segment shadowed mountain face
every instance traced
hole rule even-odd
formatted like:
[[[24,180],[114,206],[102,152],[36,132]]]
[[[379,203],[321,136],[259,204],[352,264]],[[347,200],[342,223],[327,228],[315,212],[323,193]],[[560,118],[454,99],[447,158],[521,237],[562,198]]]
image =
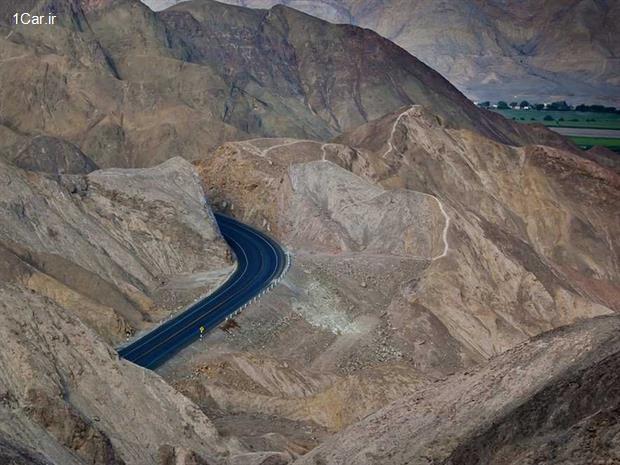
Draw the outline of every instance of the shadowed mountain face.
[[[30,4],[34,11],[56,11],[60,25],[51,27],[1,26],[0,55],[2,60],[0,97],[3,103],[0,153],[20,151],[31,137],[43,134],[71,142],[100,167],[121,166],[149,166],[177,155],[190,159],[200,158],[207,150],[225,141],[257,136],[283,136],[324,140],[408,104],[417,103],[430,108],[446,125],[471,129],[502,142],[516,144],[547,139],[561,145],[561,139],[551,135],[542,136],[474,107],[467,99],[438,74],[400,48],[372,32],[350,26],[333,25],[285,7],[262,10],[243,9],[206,0],[184,3],[157,15],[137,0],[46,0]],[[2,5],[5,13],[25,9],[20,1]]]
[[[494,0],[490,1],[472,0],[316,0],[224,0],[228,3],[258,8],[269,8],[276,4],[284,4],[332,22],[355,24],[375,30],[404,48],[441,73],[472,99],[508,99],[517,98],[540,99],[564,98],[576,101],[620,103],[619,63],[618,28],[620,24],[620,3],[612,0],[595,1],[585,0],[550,1]],[[143,0],[155,9],[169,7],[180,0]]]

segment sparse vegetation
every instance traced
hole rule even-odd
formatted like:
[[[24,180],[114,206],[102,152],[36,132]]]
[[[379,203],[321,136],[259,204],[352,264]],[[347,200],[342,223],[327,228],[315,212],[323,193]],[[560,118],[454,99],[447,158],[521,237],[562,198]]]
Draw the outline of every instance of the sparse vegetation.
[[[555,102],[548,104],[531,103],[525,100],[516,105],[514,101],[509,104],[501,100],[494,108],[489,102],[485,102],[485,107],[500,114],[509,119],[527,124],[540,123],[552,127],[595,129],[618,131],[618,137],[591,137],[579,136],[569,137],[582,148],[588,149],[594,146],[601,146],[620,153],[620,111],[614,107],[599,105],[579,105],[574,108],[564,101]]]
[[[511,119],[515,117],[519,120],[523,117],[527,123],[538,122],[543,124],[564,127],[620,130],[620,114],[616,113],[604,113],[580,112],[575,110],[565,111],[538,110],[534,109],[525,110],[513,109],[490,109],[501,114],[505,117]],[[552,116],[551,120],[545,119],[545,116]]]
[[[620,138],[606,138],[584,137],[579,137],[575,136],[570,138],[575,144],[584,149],[588,149],[597,146],[604,147],[613,151],[620,153]]]
[[[509,118],[516,117],[519,119],[524,116],[522,112],[527,112],[527,115],[531,121],[567,121],[571,123],[570,125],[562,125],[568,127],[584,127],[604,129],[620,129],[620,109],[613,106],[595,105],[590,105],[582,104],[575,106],[570,105],[565,101],[558,101],[550,103],[531,103],[523,99],[520,103],[513,101],[508,104],[506,101],[499,101],[494,105],[487,101],[478,103],[479,107],[491,109],[500,113],[504,116]],[[548,115],[552,115],[552,120],[544,117]]]
[[[617,113],[620,111],[614,107],[610,106],[594,105],[586,105],[582,104],[575,107],[576,111],[584,112],[605,113]]]

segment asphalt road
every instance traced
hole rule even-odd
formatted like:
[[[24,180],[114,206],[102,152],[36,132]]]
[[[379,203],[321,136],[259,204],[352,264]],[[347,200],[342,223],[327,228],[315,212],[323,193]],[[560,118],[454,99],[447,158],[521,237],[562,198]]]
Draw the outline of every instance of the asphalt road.
[[[270,237],[246,225],[223,215],[215,214],[217,222],[223,236],[237,257],[237,269],[223,285],[207,297],[191,306],[187,310],[162,324],[150,332],[118,350],[120,356],[146,368],[154,369],[200,337],[201,325],[208,331],[216,327],[228,317],[266,289],[285,272],[287,264],[287,256],[283,249]]]

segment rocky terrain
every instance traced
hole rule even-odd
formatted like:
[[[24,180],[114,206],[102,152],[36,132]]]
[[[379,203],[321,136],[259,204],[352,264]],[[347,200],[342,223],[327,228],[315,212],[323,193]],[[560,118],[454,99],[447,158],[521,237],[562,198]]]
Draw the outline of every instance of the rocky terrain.
[[[2,258],[2,281],[14,283],[41,294],[77,314],[97,330],[110,342],[119,343],[127,335],[150,325],[218,285],[231,269],[232,260],[227,246],[221,237],[209,208],[205,204],[203,190],[193,169],[187,161],[177,158],[155,168],[131,170],[105,170],[79,175],[49,176],[2,164],[0,243]]]
[[[113,347],[136,331],[148,327],[220,284],[233,267],[230,253],[215,224],[196,173],[187,161],[177,158],[151,169],[88,171],[92,164],[72,148],[54,143],[44,145],[44,151],[29,145],[25,153],[35,153],[33,172],[1,162],[0,283],[0,328],[3,347],[0,360],[0,463],[106,464],[200,463],[229,455],[237,446],[223,442],[209,419],[193,404],[157,376],[119,359]],[[86,168],[80,174],[58,175],[79,166]],[[168,455],[178,461],[158,459]],[[49,166],[51,174],[39,172]],[[25,157],[17,156],[20,165]]]
[[[494,358],[483,368],[461,373],[429,385],[381,410],[336,436],[295,463],[312,465],[323,464],[424,464],[431,463],[454,464],[589,464],[618,463],[620,459],[619,387],[620,359],[620,319],[616,316],[593,320],[546,334]]]
[[[205,463],[229,455],[236,447],[221,440],[211,421],[193,403],[173,389],[158,376],[126,362],[118,362],[116,352],[74,314],[50,300],[23,287],[3,284],[0,290],[0,313],[3,348],[0,358],[0,390],[2,401],[0,408],[0,436],[8,451],[0,449],[0,458],[3,462],[16,453],[37,457],[40,463],[69,465],[86,463],[103,465],[171,463]],[[163,459],[166,455],[179,456],[178,462]]]
[[[618,356],[620,181],[615,160],[601,151],[583,152],[545,128],[520,126],[477,108],[438,74],[378,35],[352,26],[335,26],[285,7],[257,11],[198,0],[156,14],[136,0],[28,0],[19,8],[54,9],[63,20],[58,28],[0,27],[0,340],[0,462],[48,464],[261,465],[363,463],[613,463],[618,460]],[[215,224],[211,209],[226,213],[272,234],[293,256],[292,267],[281,284],[226,325],[214,331],[153,373],[119,359],[113,349],[221,284],[235,263]],[[0,6],[5,18],[17,2]]]
[[[575,103],[594,102],[619,105],[620,91],[617,35],[620,22],[620,6],[614,1],[573,0],[561,2],[546,1],[452,0],[439,2],[432,0],[315,0],[223,0],[228,3],[256,8],[270,8],[277,4],[283,4],[332,22],[354,24],[374,30],[407,50],[446,77],[473,100],[523,100],[547,101],[566,99]],[[163,9],[175,4],[180,0],[143,0],[154,9]]]
[[[617,313],[620,294],[617,239],[620,226],[613,212],[619,201],[620,180],[615,172],[574,153],[542,146],[510,147],[465,130],[449,129],[423,107],[413,106],[351,131],[331,143],[286,139],[259,139],[226,144],[197,164],[214,207],[271,232],[294,253],[293,267],[283,285],[239,317],[234,328],[209,335],[204,341],[207,351],[196,345],[161,369],[161,374],[196,402],[227,432],[253,447],[299,455],[321,442],[323,435],[353,424],[383,405],[451,375],[487,365],[488,361],[544,332],[594,317]],[[525,399],[515,394],[510,401],[520,403]],[[275,431],[268,426],[286,422]],[[532,389],[534,379],[523,382]],[[291,433],[290,421],[298,425]]]
[[[497,140],[518,144],[532,141],[532,134],[491,113],[483,113],[438,74],[400,48],[369,30],[330,24],[283,6],[261,11],[244,9],[206,0],[184,3],[157,15],[137,0],[41,0],[31,3],[33,13],[55,9],[59,25],[46,27],[12,26],[7,22],[11,11],[23,11],[26,7],[21,1],[3,2],[4,15],[0,24],[0,70],[2,110],[0,117],[0,156],[11,159],[37,136],[53,137],[76,147],[99,167],[150,167],[174,156],[197,160],[223,142],[256,136],[309,138],[326,140],[356,126],[413,103],[426,105],[451,126],[471,128]]]

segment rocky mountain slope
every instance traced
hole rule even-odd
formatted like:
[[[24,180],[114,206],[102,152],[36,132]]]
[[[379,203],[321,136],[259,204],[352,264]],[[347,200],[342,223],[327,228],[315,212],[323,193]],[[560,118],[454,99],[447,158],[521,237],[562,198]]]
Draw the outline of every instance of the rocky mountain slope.
[[[57,175],[77,153],[55,143],[46,145],[48,158],[35,149],[36,173],[0,162],[0,212],[0,328],[3,345],[0,362],[0,462],[4,463],[101,464],[203,463],[201,458],[218,461],[238,448],[222,441],[211,422],[198,408],[157,376],[119,359],[113,347],[135,331],[148,327],[221,283],[231,269],[232,259],[205,201],[203,189],[190,163],[177,157],[156,168],[131,170],[107,170],[69,175]],[[53,174],[39,172],[47,166]],[[60,158],[56,149],[65,150]]]
[[[52,464],[264,465],[290,463],[327,440],[308,460],[330,460],[359,453],[347,438],[360,434],[355,424],[392,402],[423,392],[459,396],[470,371],[484,378],[497,371],[497,385],[511,384],[512,367],[522,366],[523,382],[498,399],[481,387],[472,393],[473,410],[463,407],[461,421],[480,414],[477,423],[454,434],[453,450],[432,451],[435,457],[465,464],[473,452],[500,461],[483,443],[502,445],[507,463],[518,455],[519,440],[537,450],[534,459],[554,452],[555,442],[570,436],[581,441],[575,453],[587,459],[588,435],[565,425],[584,425],[614,440],[615,424],[604,414],[587,419],[605,385],[597,381],[579,395],[588,402],[563,423],[540,427],[549,443],[515,431],[531,423],[527,406],[541,406],[535,396],[571,398],[569,370],[582,370],[583,380],[599,380],[605,357],[613,355],[620,298],[619,222],[620,182],[614,163],[594,152],[586,154],[543,128],[519,126],[475,107],[442,77],[378,35],[350,26],[335,26],[284,7],[256,11],[205,1],[188,2],[156,15],[137,0],[30,0],[19,7],[54,8],[62,20],[58,28],[0,27],[0,337],[6,346],[0,353],[0,461]],[[293,253],[293,265],[283,283],[220,330],[214,331],[154,373],[117,359],[113,347],[218,285],[231,270],[232,258],[214,223],[210,206],[270,232]],[[449,424],[433,422],[427,434],[450,436]],[[485,421],[492,417],[507,435],[495,437]],[[523,344],[547,331],[568,325],[572,328]],[[618,396],[610,389],[610,398],[598,400],[613,408]],[[348,427],[337,446],[328,437]],[[391,441],[376,433],[378,451]],[[4,3],[2,13],[16,9],[16,2]],[[460,406],[456,397],[450,397],[447,408]]]
[[[324,140],[414,102],[429,107],[450,126],[470,128],[500,141],[518,144],[539,140],[537,136],[491,113],[479,110],[438,74],[395,45],[372,32],[349,26],[335,26],[285,7],[257,11],[225,5],[206,0],[184,3],[157,15],[137,0],[41,0],[30,3],[33,12],[48,11],[52,6],[59,16],[56,27],[10,26],[6,13],[0,26],[0,70],[2,110],[0,121],[0,155],[11,158],[36,136],[54,137],[73,145],[100,167],[149,167],[176,155],[195,160],[225,141],[258,136],[311,138]],[[2,5],[6,12],[24,10],[23,2],[11,1]],[[548,143],[563,144],[559,138],[547,134]]]
[[[113,349],[71,312],[50,300],[23,287],[2,284],[0,290],[0,329],[4,347],[0,357],[0,390],[2,401],[0,408],[0,437],[9,442],[8,454],[0,448],[0,461],[21,450],[20,454],[38,457],[41,463],[72,465],[92,464],[103,465],[171,463],[210,463],[221,460],[237,448],[220,439],[212,423],[193,403],[173,389],[159,377],[129,363],[119,361]],[[166,461],[166,455],[179,456],[179,462]]]
[[[26,171],[2,163],[1,206],[3,220],[0,226],[0,247],[3,265],[1,274],[3,282],[14,282],[45,296],[75,313],[98,330],[108,341],[117,343],[136,330],[143,328],[219,284],[232,264],[228,247],[220,236],[212,214],[204,202],[203,190],[190,164],[178,157],[156,168],[129,171],[117,170],[96,171],[89,174],[55,177]],[[220,269],[224,274],[213,274]]]
[[[295,463],[317,465],[362,463],[387,465],[440,463],[445,464],[572,464],[617,463],[620,459],[619,387],[620,359],[620,321],[617,317],[601,318],[545,334],[494,359],[483,368],[455,375],[439,383],[430,385],[372,415],[333,438]]]
[[[209,335],[204,342],[209,351],[195,345],[162,369],[161,374],[197,403],[226,431],[253,447],[299,455],[314,447],[327,433],[349,426],[392,400],[399,399],[453,373],[487,365],[492,358],[544,332],[597,316],[618,313],[620,274],[617,239],[620,226],[613,211],[620,200],[620,180],[615,172],[568,151],[541,146],[511,147],[469,131],[449,128],[423,107],[412,106],[351,131],[330,143],[289,139],[258,139],[226,144],[197,164],[214,207],[271,232],[294,253],[294,261],[284,285],[242,314],[231,329]]]
[[[224,0],[228,3],[256,8],[269,8],[277,4],[284,4],[332,22],[354,24],[374,30],[398,44],[445,76],[473,100],[529,99],[539,101],[566,99],[576,103],[593,102],[620,105],[619,61],[618,29],[620,22],[620,7],[616,1],[573,0],[562,2],[545,1],[415,0],[391,0],[387,1],[367,0]],[[143,0],[152,7],[160,10],[176,4],[179,0]]]

